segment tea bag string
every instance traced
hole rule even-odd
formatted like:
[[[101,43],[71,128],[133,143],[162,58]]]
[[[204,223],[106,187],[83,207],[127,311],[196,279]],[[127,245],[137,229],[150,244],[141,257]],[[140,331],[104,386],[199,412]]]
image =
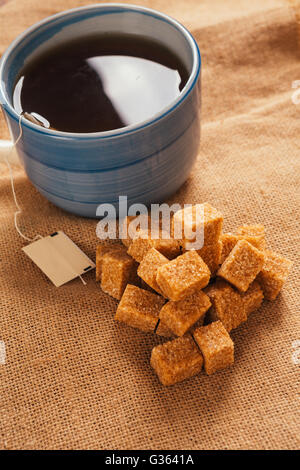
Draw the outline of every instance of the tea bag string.
[[[16,194],[15,187],[14,178],[12,168],[8,158],[17,144],[20,140],[23,134],[23,131],[21,123],[22,118],[22,114],[20,114],[18,123],[19,125],[19,134],[17,138],[13,144],[11,149],[8,153],[4,158],[6,163],[9,170],[11,187],[14,201],[16,206],[17,210],[14,214],[14,222],[15,228],[17,232],[21,237],[27,241],[32,242],[38,239],[44,238],[41,235],[37,234],[34,238],[30,238],[23,234],[20,229],[18,225],[18,215],[22,213],[22,210],[18,202]]]
[[[4,158],[5,161],[9,170],[10,180],[13,197],[17,210],[14,214],[14,225],[17,232],[23,239],[27,241],[32,242],[44,238],[38,233],[34,238],[30,238],[23,234],[18,225],[18,216],[23,212],[18,202],[15,189],[15,185],[13,171],[10,163],[8,158],[17,144],[20,140],[23,134],[23,131],[21,121],[23,116],[20,114],[18,123],[19,127],[19,134],[12,146],[12,148]],[[78,276],[84,285],[86,285],[86,283],[81,275]]]

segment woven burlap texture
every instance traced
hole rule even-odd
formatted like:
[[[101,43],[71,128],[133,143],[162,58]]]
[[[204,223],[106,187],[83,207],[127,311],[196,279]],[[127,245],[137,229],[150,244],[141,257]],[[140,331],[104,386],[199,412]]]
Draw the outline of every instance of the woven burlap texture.
[[[113,322],[116,300],[101,292],[92,272],[86,275],[87,287],[78,279],[56,289],[21,250],[23,242],[16,233],[13,222],[14,206],[6,167],[2,163],[0,184],[1,278],[0,340],[6,342],[6,365],[0,365],[0,449],[294,449],[299,447],[299,359],[294,342],[300,339],[298,309],[299,196],[300,179],[299,156],[300,147],[299,132],[300,105],[294,104],[292,82],[300,78],[300,59],[295,18],[287,3],[277,0],[263,2],[191,0],[181,1],[152,0],[136,2],[168,13],[184,23],[193,33],[200,46],[202,57],[202,142],[198,159],[190,178],[173,198],[171,202],[192,203],[208,201],[224,213],[226,231],[244,223],[264,223],[269,245],[295,262],[288,284],[275,302],[265,302],[262,308],[250,316],[248,322],[233,332],[236,359],[233,367],[208,377],[203,373],[176,386],[163,388],[149,365],[151,349],[160,339]],[[19,224],[28,236],[63,230],[93,259],[97,242],[95,233],[96,221],[72,216],[53,206],[35,190],[20,167],[15,166],[16,190],[24,210]],[[91,2],[64,0],[41,2],[37,0],[7,0],[0,3],[0,55],[15,36],[36,21],[58,11]],[[1,138],[7,136],[3,119],[0,124]]]

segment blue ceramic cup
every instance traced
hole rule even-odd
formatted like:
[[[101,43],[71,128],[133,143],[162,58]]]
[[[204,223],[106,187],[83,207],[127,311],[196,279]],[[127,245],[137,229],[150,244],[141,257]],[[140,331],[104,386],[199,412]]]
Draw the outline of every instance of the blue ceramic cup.
[[[29,178],[36,188],[52,203],[75,214],[95,218],[98,205],[105,203],[113,204],[117,208],[119,196],[127,196],[129,205],[135,203],[160,203],[178,189],[186,180],[196,159],[200,140],[200,76],[201,60],[197,45],[191,34],[175,20],[159,12],[142,7],[124,4],[99,4],[67,11],[48,18],[29,28],[10,45],[2,57],[0,65],[0,99],[13,141],[19,136],[19,116],[12,105],[13,90],[18,73],[25,64],[39,54],[70,39],[98,32],[108,32],[129,33],[154,38],[179,55],[189,72],[189,79],[176,100],[152,118],[134,125],[106,132],[79,134],[46,129],[25,119],[21,120],[23,133],[17,145],[17,152]]]

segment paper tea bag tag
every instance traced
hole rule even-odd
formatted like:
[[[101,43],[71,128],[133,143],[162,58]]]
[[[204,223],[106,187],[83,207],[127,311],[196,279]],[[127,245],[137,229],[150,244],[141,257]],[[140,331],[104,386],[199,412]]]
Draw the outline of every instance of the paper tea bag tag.
[[[22,248],[22,249],[53,283],[57,287],[58,287],[96,267],[95,265],[73,241],[65,234],[61,230],[46,237],[40,239]]]

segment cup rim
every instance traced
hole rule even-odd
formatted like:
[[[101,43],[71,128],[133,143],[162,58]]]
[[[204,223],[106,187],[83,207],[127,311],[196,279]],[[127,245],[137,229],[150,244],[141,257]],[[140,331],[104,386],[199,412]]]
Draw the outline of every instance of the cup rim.
[[[58,19],[73,13],[90,10],[100,10],[108,8],[119,8],[125,11],[133,11],[161,19],[173,26],[185,37],[191,48],[193,59],[193,66],[187,82],[175,100],[151,117],[143,121],[121,128],[103,132],[79,133],[62,131],[44,128],[26,119],[22,119],[22,125],[40,133],[61,138],[94,139],[94,138],[101,139],[118,137],[139,131],[153,124],[162,119],[178,107],[187,97],[192,90],[199,76],[201,68],[201,56],[199,48],[192,34],[179,22],[170,16],[157,10],[132,4],[110,3],[103,3],[74,8],[49,16],[40,21],[35,23],[24,31],[13,40],[7,48],[0,61],[0,99],[3,82],[1,78],[7,59],[16,46],[18,46],[27,35],[37,30],[41,26],[54,22]],[[0,105],[14,118],[19,121],[20,116],[9,101],[2,88],[2,96],[5,102],[0,101]]]

